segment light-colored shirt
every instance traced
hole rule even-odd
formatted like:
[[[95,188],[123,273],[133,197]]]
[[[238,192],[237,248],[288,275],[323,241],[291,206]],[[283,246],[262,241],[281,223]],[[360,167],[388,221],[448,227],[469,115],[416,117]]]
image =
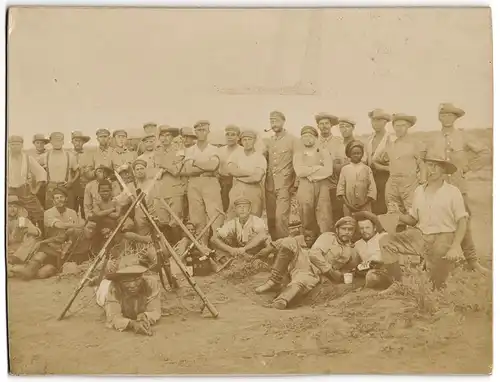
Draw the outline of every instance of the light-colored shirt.
[[[55,149],[47,151],[45,160],[47,172],[47,182],[56,182],[60,183],[65,182],[69,180],[71,176],[71,171],[77,171],[79,168],[76,158],[70,151],[61,149],[62,150],[53,150]]]
[[[380,242],[379,244],[381,238],[388,234],[384,232],[382,233],[377,233],[371,238],[367,241],[363,239],[357,241],[354,246],[362,261],[362,262],[366,262],[374,260],[375,261],[382,261],[381,255]]]
[[[106,315],[106,327],[122,331],[126,329],[131,319],[135,319],[141,313],[145,314],[150,324],[156,323],[161,317],[161,310],[160,289],[157,280],[150,276],[142,276],[146,285],[144,289],[147,294],[143,296],[144,300],[142,308],[138,303],[137,299],[131,298],[125,298],[118,293],[114,282],[109,283],[109,287],[108,292],[105,298],[104,307]]]
[[[312,182],[320,181],[326,179],[332,175],[333,171],[333,161],[328,151],[317,147],[308,148],[302,147],[302,149],[296,151],[293,157],[293,164],[294,170],[298,178],[304,178]]]
[[[355,207],[360,207],[366,204],[369,197],[376,201],[377,193],[376,186],[371,168],[361,162],[359,163],[350,163],[342,168],[337,188],[337,196],[344,196],[349,204]]]
[[[33,182],[34,181],[38,182],[47,180],[47,175],[45,171],[35,158],[24,153],[19,156],[13,156],[9,154],[8,159],[8,167],[9,171],[8,176],[8,186],[14,188],[20,187]]]
[[[79,177],[75,184],[73,188],[78,194],[78,196],[83,196],[85,187],[92,179],[93,162],[92,161],[92,153],[86,150],[78,151],[72,149],[71,151],[75,157],[80,171]]]
[[[125,149],[127,148],[114,147],[111,153],[111,159],[112,165],[114,170],[116,170],[121,166],[127,164],[132,164],[132,163],[136,158],[136,152]]]
[[[325,149],[329,152],[332,162],[339,166],[345,163],[345,149],[340,138],[331,135],[327,138],[320,136],[318,139],[318,147]],[[330,188],[335,188],[337,187],[339,172],[333,171],[331,176],[327,178]]]
[[[382,155],[382,161],[389,162],[389,170],[391,176],[414,177],[418,174],[418,162],[425,157],[426,151],[425,146],[419,141],[410,135],[405,135],[404,137],[395,139],[394,141],[387,145],[386,155]]]
[[[81,222],[77,214],[74,210],[67,208],[61,213],[55,206],[44,212],[44,225],[46,229],[46,236],[49,237],[57,236],[65,233],[66,230],[54,227],[57,222],[66,223],[71,223],[75,224]]]
[[[388,146],[394,142],[396,138],[395,136],[386,131],[381,140],[376,148],[373,147],[373,142],[376,134],[374,133],[369,137],[365,146],[366,158],[366,163],[370,166],[374,161],[378,161],[384,164],[384,156],[385,154],[385,159],[387,159],[387,150]]]
[[[449,233],[456,232],[457,224],[460,219],[469,216],[466,211],[463,197],[459,189],[445,181],[438,190],[431,194],[428,191],[426,185],[421,185],[416,188],[410,213],[411,216],[417,220],[417,228],[421,230],[423,234]]]
[[[7,223],[8,240],[8,244],[7,248],[9,254],[14,254],[21,246],[28,236],[33,237],[39,237],[41,234],[40,230],[35,226],[32,223],[28,218],[24,218],[24,228],[19,227],[19,217],[17,217],[13,219],[8,218]]]
[[[263,176],[261,182],[264,178],[264,176],[266,171],[267,165],[264,155],[258,152],[254,152],[248,155],[245,153],[244,149],[233,152],[226,161],[226,165],[233,164],[237,165],[240,170],[250,171],[261,170]],[[234,177],[234,181],[238,182],[238,177]]]
[[[219,169],[218,168],[219,175],[224,176],[230,176],[228,172],[227,166],[231,160],[233,156],[241,154],[244,150],[242,146],[238,145],[231,148],[228,146],[223,146],[219,148],[220,157],[219,155],[220,162]],[[234,164],[234,159],[233,162]]]
[[[285,131],[285,134],[279,137],[273,135],[268,141],[267,139],[264,155],[268,156],[268,167],[266,179],[266,189],[269,191],[285,188],[291,188],[295,183],[295,173],[293,167],[293,155],[299,146],[299,142],[297,138]]]
[[[491,156],[490,150],[486,147],[477,141],[475,137],[470,134],[466,134],[464,131],[453,128],[448,130],[443,130],[432,139],[427,148],[427,151],[441,153],[445,158],[453,163],[457,168],[456,172],[447,176],[447,181],[451,184],[459,188],[463,194],[467,194],[467,183],[465,175],[471,161],[480,165],[485,165]],[[473,158],[469,157],[470,152],[474,154]]]
[[[209,143],[202,151],[197,144],[185,149],[185,161],[209,161],[215,157],[219,159],[219,167],[220,165],[220,150],[215,146]]]
[[[92,159],[93,165],[93,169],[95,169],[102,165],[107,167],[112,168],[112,153],[113,149],[109,146],[105,149],[101,149],[103,148],[99,147],[93,152]]]
[[[228,221],[221,227],[217,231],[217,235],[222,239],[226,241],[232,241],[243,247],[256,236],[267,232],[267,228],[264,220],[251,214],[243,226],[237,217]]]
[[[182,152],[179,151],[177,145],[172,145],[168,147],[163,146],[155,152],[154,161],[158,167],[166,168],[175,173],[178,174],[182,167],[183,159]],[[160,180],[158,180],[158,187],[159,197],[166,198],[183,195],[184,193],[185,184],[179,175],[173,175],[169,172],[164,172]]]

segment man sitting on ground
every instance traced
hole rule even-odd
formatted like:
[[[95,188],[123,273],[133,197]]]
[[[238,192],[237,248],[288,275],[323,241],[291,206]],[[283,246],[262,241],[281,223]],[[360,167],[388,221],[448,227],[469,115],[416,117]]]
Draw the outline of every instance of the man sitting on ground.
[[[234,201],[236,217],[228,221],[221,227],[216,232],[212,237],[211,242],[219,254],[222,262],[224,262],[224,256],[229,261],[236,258],[242,258],[257,254],[261,249],[265,248],[266,244],[270,239],[266,227],[264,220],[251,214],[251,201],[243,196]]]
[[[97,292],[97,301],[98,305],[105,309],[106,317],[106,326],[121,332],[127,330],[132,331],[138,334],[152,336],[151,326],[157,323],[161,316],[161,310],[160,289],[157,280],[153,277],[144,275],[148,268],[137,265],[123,268],[113,273],[108,274],[105,280],[102,281]]]

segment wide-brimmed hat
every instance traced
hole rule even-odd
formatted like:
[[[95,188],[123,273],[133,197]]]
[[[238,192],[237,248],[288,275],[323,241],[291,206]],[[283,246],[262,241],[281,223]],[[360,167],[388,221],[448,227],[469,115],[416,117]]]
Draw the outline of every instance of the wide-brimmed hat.
[[[417,117],[415,116],[409,115],[402,113],[396,113],[392,115],[392,123],[393,123],[399,120],[403,120],[408,122],[410,123],[410,127],[414,126],[417,120]]]
[[[112,281],[118,281],[128,279],[132,279],[137,278],[143,275],[143,274],[149,270],[145,267],[138,265],[134,265],[122,268],[112,273],[108,273],[105,278]]]
[[[427,153],[424,159],[425,162],[431,162],[438,163],[444,170],[446,174],[452,174],[456,172],[457,168],[452,162],[448,160],[440,153],[432,151],[433,152],[427,152]]]
[[[114,172],[110,167],[100,164],[95,170],[95,171],[100,170],[104,171],[105,175],[109,176],[113,174]]]
[[[465,111],[462,109],[454,106],[453,104],[449,103],[441,103],[439,109],[439,113],[450,113],[454,114],[459,118],[465,115]]]
[[[46,144],[48,144],[50,140],[43,134],[35,134],[33,137],[32,142],[35,143],[37,141],[42,141]]]
[[[354,219],[358,222],[368,220],[370,220],[376,228],[377,232],[381,232],[385,231],[384,227],[383,226],[378,218],[374,213],[366,211],[358,211],[360,212],[356,212],[352,215]]]
[[[90,137],[85,135],[80,131],[73,131],[71,135],[71,139],[78,138],[82,139],[84,143],[87,143],[91,139]]]
[[[391,115],[388,113],[387,113],[381,109],[374,109],[368,113],[369,118],[374,119],[383,119],[387,121],[391,121]]]
[[[13,195],[8,195],[8,204],[19,205],[17,206],[22,206],[22,203],[18,197],[19,196]]]
[[[320,120],[326,119],[330,120],[332,126],[333,126],[337,125],[339,121],[338,117],[328,113],[322,112],[315,115],[316,124],[317,122],[318,124]]]

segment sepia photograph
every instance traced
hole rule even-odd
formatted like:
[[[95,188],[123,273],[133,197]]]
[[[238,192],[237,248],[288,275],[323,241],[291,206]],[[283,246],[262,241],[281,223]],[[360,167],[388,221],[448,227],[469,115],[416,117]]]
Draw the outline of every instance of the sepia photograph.
[[[189,8],[13,6],[7,9],[6,21],[5,250],[8,359],[10,375],[306,375],[344,374],[491,375],[493,368],[493,76],[492,16],[490,7],[306,8]]]

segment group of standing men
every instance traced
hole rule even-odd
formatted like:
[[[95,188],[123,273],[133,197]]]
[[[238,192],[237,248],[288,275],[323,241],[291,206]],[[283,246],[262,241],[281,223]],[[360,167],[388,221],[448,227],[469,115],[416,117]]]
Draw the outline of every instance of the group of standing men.
[[[150,123],[144,125],[144,134],[136,151],[127,147],[127,131],[99,129],[96,133],[98,147],[91,151],[83,148],[91,138],[76,130],[71,136],[73,150],[63,150],[65,136],[60,132],[53,132],[48,139],[38,133],[32,138],[36,151],[32,156],[23,153],[23,138],[15,135],[9,136],[8,173],[9,195],[16,196],[31,220],[45,237],[57,218],[63,220],[64,210],[55,205],[56,194],[65,196],[65,207],[84,220],[96,216],[113,216],[118,214],[117,208],[102,202],[102,191],[118,199],[123,192],[123,185],[115,181],[114,172],[144,189],[161,172],[148,197],[149,210],[158,220],[170,239],[176,242],[183,236],[177,220],[172,218],[171,211],[182,220],[191,222],[198,234],[210,221],[213,237],[223,225],[225,215],[228,221],[237,215],[236,201],[244,199],[249,201],[251,215],[261,218],[265,208],[269,234],[272,241],[290,237],[289,226],[292,196],[296,194],[303,235],[316,238],[323,233],[333,232],[338,219],[361,212],[409,214],[412,210],[412,203],[417,186],[426,184],[428,175],[424,160],[429,152],[453,164],[457,170],[446,177],[447,182],[459,188],[468,211],[468,202],[465,175],[470,169],[468,152],[474,152],[477,164],[489,159],[489,150],[478,145],[453,125],[466,112],[450,104],[442,104],[437,112],[442,129],[428,148],[407,132],[416,124],[417,118],[403,113],[389,114],[378,108],[368,113],[374,132],[364,144],[354,136],[356,124],[352,119],[321,113],[315,116],[316,126],[303,126],[299,140],[285,129],[286,117],[281,111],[270,112],[270,123],[274,136],[264,140],[264,152],[256,151],[257,132],[230,125],[225,128],[227,145],[219,148],[209,143],[210,123],[204,119],[196,122],[192,128],[178,128]],[[468,223],[465,235],[461,244],[465,256],[472,268],[480,269]],[[135,230],[141,234],[147,234],[137,211]],[[208,246],[210,234],[208,230],[199,241]],[[340,129],[341,139],[331,133],[336,125]],[[387,130],[387,123],[391,123],[396,137]],[[44,148],[49,143],[53,146],[49,151]]]

